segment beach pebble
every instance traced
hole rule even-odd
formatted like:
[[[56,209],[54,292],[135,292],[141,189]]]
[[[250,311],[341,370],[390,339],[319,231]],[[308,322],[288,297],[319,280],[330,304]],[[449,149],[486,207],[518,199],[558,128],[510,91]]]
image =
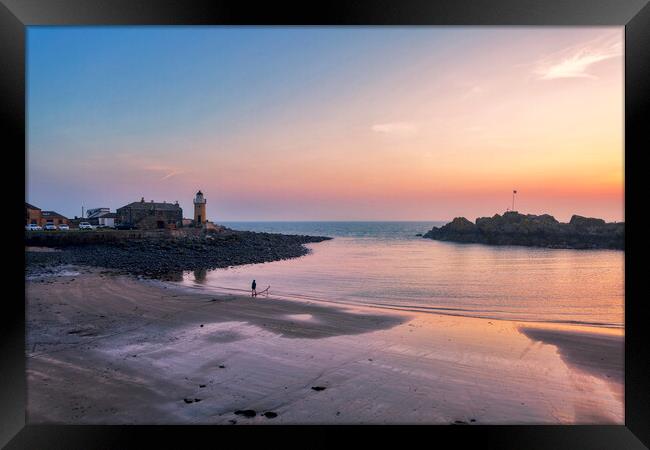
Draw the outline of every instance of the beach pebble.
[[[277,417],[277,413],[269,411],[263,413],[264,416],[270,419],[273,418]]]
[[[322,391],[326,389],[326,387],[320,386],[312,386],[311,389],[317,391]]]
[[[237,415],[241,415],[245,417],[250,418],[255,417],[257,413],[253,410],[239,410],[235,411],[236,416]]]

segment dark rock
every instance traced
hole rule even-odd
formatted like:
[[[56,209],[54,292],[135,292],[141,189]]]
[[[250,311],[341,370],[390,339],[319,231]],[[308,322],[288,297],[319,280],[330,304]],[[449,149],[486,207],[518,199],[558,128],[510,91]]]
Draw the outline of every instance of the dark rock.
[[[268,411],[262,414],[269,419],[277,417],[278,414],[274,412]]]
[[[326,389],[326,387],[320,386],[314,386],[310,388],[313,390],[318,391],[322,391]]]
[[[183,399],[186,404],[193,403],[193,400],[191,399],[185,398]]]
[[[239,410],[235,411],[236,416],[237,415],[241,415],[248,418],[251,418],[256,416],[256,411],[252,410],[248,409],[250,410]]]
[[[552,248],[594,249],[624,249],[625,223],[607,223],[601,219],[586,218],[574,215],[569,223],[560,223],[553,217],[547,214],[539,215],[526,215],[510,211],[502,215],[496,214],[492,217],[476,218],[476,225],[464,218],[456,218],[451,222],[441,227],[434,227],[422,237],[436,240],[467,243],[479,243],[493,245],[519,245]]]
[[[201,384],[200,383],[199,388],[204,388],[207,386],[205,384]]]

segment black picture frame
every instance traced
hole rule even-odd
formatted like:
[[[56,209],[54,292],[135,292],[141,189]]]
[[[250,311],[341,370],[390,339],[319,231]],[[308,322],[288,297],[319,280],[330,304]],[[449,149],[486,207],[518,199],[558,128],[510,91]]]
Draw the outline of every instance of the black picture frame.
[[[647,0],[451,0],[435,2],[424,0],[339,1],[290,3],[262,2],[253,5],[244,1],[103,0],[0,0],[0,87],[2,94],[0,109],[4,129],[4,156],[12,158],[3,181],[8,184],[6,204],[9,208],[11,231],[6,230],[6,273],[13,293],[3,296],[0,382],[1,406],[0,444],[10,448],[131,448],[149,446],[185,448],[204,440],[212,446],[223,445],[226,437],[236,437],[242,444],[253,435],[263,434],[267,442],[285,445],[295,443],[310,447],[341,445],[340,432],[364,433],[364,437],[384,441],[388,437],[403,445],[422,437],[427,446],[471,446],[511,449],[638,449],[650,446],[650,370],[647,325],[650,321],[646,299],[640,286],[645,240],[641,204],[642,160],[648,145],[646,125],[650,110],[650,7]],[[22,213],[26,183],[25,160],[26,142],[25,121],[25,27],[35,25],[258,25],[479,25],[582,26],[614,25],[625,26],[625,193],[626,238],[625,255],[625,426],[397,426],[383,427],[305,426],[297,427],[87,426],[25,425],[26,386],[24,352],[25,321],[24,296],[24,275],[18,261],[24,261]]]

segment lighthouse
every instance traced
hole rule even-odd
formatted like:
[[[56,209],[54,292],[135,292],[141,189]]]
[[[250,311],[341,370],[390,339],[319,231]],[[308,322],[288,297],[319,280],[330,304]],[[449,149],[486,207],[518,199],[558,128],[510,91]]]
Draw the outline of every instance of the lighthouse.
[[[203,195],[203,193],[199,190],[196,194],[194,201],[194,223],[196,227],[200,227],[204,225],[207,221],[206,216],[206,200]]]

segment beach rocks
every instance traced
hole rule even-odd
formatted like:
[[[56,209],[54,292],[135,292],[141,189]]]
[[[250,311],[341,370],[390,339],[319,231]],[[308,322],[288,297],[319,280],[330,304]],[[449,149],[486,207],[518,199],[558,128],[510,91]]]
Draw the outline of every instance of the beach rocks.
[[[317,391],[322,391],[326,389],[326,387],[320,386],[315,386],[311,387],[312,390]]]
[[[434,227],[422,237],[436,240],[467,243],[479,243],[491,245],[516,245],[555,248],[591,249],[624,249],[625,223],[607,223],[601,219],[583,217],[574,215],[568,223],[560,223],[554,217],[547,214],[537,215],[528,214],[526,215],[511,211],[502,215],[496,214],[492,217],[477,218],[475,224],[463,217],[456,218],[451,222],[441,227]]]
[[[247,418],[251,418],[256,416],[256,414],[257,414],[255,410],[248,409],[246,410],[238,410],[234,412],[234,414],[243,416]]]
[[[50,243],[63,251],[51,252],[26,252],[26,271],[30,274],[48,267],[67,264],[92,266],[108,268],[119,272],[142,276],[148,278],[160,278],[172,281],[181,281],[183,271],[194,271],[201,275],[200,271],[239,265],[267,262],[299,257],[310,252],[303,244],[325,241],[331,238],[323,237],[224,230],[220,233],[212,234],[212,240],[200,239],[190,236],[159,238],[135,237],[121,240],[101,242],[68,239],[64,241],[54,241]],[[29,234],[26,238],[26,245],[30,245],[30,238]]]
[[[274,412],[268,411],[266,413],[265,411],[262,415],[269,419],[271,419],[277,417],[278,414]]]

